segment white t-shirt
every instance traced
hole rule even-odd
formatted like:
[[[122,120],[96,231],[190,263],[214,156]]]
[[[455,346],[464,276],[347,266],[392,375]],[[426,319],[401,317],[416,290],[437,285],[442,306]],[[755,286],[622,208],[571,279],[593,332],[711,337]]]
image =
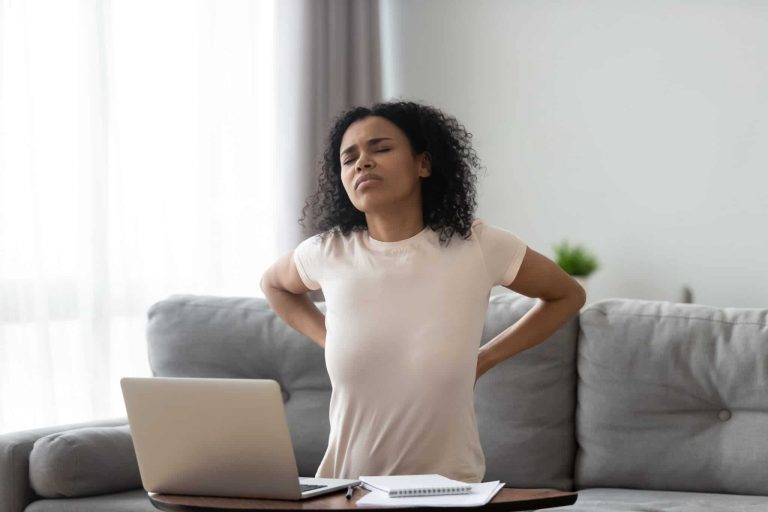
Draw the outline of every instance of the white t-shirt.
[[[477,359],[491,288],[512,283],[525,255],[526,243],[508,231],[474,219],[470,240],[455,234],[447,247],[439,245],[439,233],[428,227],[409,239],[392,242],[375,241],[366,231],[353,231],[347,236],[331,232],[323,243],[317,234],[301,242],[294,251],[294,260],[303,283],[312,290],[322,287],[326,302],[326,330],[325,359],[332,386],[329,415],[330,431],[328,446],[315,477],[356,478],[362,475],[437,474],[467,482],[481,482],[485,473],[485,459],[479,438],[473,401]]]

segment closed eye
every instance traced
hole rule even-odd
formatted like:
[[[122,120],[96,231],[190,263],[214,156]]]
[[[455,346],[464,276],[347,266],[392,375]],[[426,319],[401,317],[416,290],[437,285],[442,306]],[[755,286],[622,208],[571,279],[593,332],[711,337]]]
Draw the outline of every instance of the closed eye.
[[[392,148],[385,148],[383,149],[382,149],[375,151],[377,153],[386,152],[390,150]],[[351,159],[344,161],[343,164],[346,165],[352,162],[355,159]]]

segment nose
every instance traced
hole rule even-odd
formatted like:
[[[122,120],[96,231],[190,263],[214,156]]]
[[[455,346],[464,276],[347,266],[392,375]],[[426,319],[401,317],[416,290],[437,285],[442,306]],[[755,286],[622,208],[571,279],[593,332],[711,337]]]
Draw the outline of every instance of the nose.
[[[369,168],[373,166],[373,162],[366,156],[367,157],[362,157],[358,160],[356,168],[360,170],[364,168]]]

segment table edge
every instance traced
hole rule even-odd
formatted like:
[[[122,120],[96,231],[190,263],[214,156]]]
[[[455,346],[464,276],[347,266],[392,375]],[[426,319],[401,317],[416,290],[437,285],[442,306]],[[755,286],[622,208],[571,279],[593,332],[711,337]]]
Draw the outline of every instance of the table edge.
[[[485,512],[528,511],[532,508],[549,508],[566,506],[574,504],[579,496],[577,491],[560,491],[566,493],[562,495],[510,502],[504,502],[496,503],[490,502],[484,505],[465,507],[355,507],[355,510],[364,510],[377,511],[397,509],[412,512],[466,512],[472,510],[481,510]],[[148,499],[155,508],[164,512],[221,512],[229,510],[240,512],[285,512],[290,509],[281,508],[277,509],[263,508],[243,508],[231,509],[203,506],[171,504],[157,501],[148,492]],[[307,512],[328,512],[348,510],[352,508],[331,508],[306,509],[297,508],[296,511]],[[296,500],[296,502],[302,502],[305,500]]]

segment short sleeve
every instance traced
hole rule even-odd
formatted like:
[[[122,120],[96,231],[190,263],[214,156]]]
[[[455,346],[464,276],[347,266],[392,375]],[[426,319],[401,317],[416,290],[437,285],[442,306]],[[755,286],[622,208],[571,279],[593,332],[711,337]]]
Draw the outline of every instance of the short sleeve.
[[[477,218],[473,223],[473,229],[478,238],[488,274],[493,285],[505,286],[513,282],[519,270],[526,252],[527,244],[510,231],[488,224]]]
[[[301,242],[293,251],[293,260],[303,283],[312,290],[316,290],[320,288],[320,283],[322,266],[322,262],[321,258],[322,254],[322,242],[319,235],[315,235]]]

